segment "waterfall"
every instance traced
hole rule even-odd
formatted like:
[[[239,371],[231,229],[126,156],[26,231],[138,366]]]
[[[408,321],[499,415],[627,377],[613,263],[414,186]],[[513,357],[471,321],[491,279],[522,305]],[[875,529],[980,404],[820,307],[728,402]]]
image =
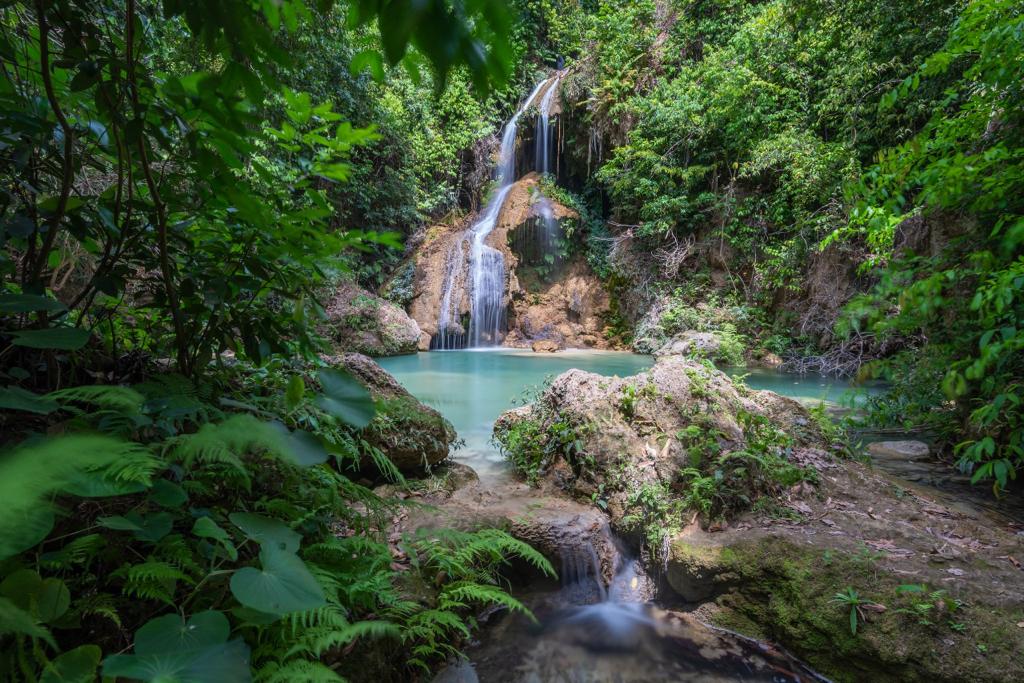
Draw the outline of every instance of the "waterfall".
[[[470,311],[469,330],[465,330],[457,317],[465,285],[462,276],[463,253],[460,239],[449,255],[449,265],[445,280],[435,348],[446,349],[499,345],[501,341],[505,322],[505,261],[502,252],[485,244],[485,240],[495,226],[508,193],[516,179],[516,163],[515,158],[518,121],[523,112],[528,108],[541,90],[552,79],[546,79],[538,83],[506,125],[502,137],[495,177],[497,185],[493,195],[476,221],[468,230],[469,256]]]
[[[556,75],[551,80],[551,84],[545,92],[539,105],[539,113],[535,138],[536,162],[537,171],[542,175],[550,172],[549,156],[551,147],[550,128],[550,118],[551,102],[559,87],[560,75]]]

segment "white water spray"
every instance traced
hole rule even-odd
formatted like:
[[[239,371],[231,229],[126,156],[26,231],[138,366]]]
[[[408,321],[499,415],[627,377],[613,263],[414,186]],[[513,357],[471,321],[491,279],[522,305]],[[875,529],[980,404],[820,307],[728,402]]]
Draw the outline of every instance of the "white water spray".
[[[538,84],[508,122],[503,133],[496,172],[497,188],[484,210],[469,230],[470,251],[469,256],[470,309],[469,330],[465,330],[457,317],[465,282],[461,283],[463,253],[460,239],[457,247],[449,256],[449,264],[438,322],[438,338],[435,347],[441,349],[500,345],[505,321],[505,265],[503,253],[485,244],[485,240],[495,226],[509,191],[515,180],[516,166],[515,154],[518,122],[521,115],[531,104],[541,90],[551,79],[546,79]]]

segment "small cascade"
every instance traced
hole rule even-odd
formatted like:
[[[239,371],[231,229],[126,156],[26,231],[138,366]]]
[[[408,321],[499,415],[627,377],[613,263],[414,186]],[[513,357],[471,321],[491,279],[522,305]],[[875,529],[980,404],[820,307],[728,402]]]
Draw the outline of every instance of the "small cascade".
[[[550,118],[551,105],[554,95],[557,93],[560,81],[560,74],[553,77],[552,82],[545,92],[539,105],[539,115],[537,119],[535,141],[535,149],[536,169],[539,174],[546,174],[551,172],[550,161],[551,141]]]
[[[438,319],[438,331],[432,346],[438,349],[491,346],[500,344],[505,326],[505,262],[503,253],[485,244],[486,238],[494,228],[515,178],[516,139],[519,120],[522,114],[533,102],[540,91],[552,79],[546,79],[538,84],[507,123],[503,132],[495,178],[497,187],[482,213],[468,231],[469,251],[469,278],[463,275],[462,238],[449,256],[449,266],[445,281],[441,308]],[[469,330],[459,319],[459,311],[467,283],[470,287],[470,305]]]

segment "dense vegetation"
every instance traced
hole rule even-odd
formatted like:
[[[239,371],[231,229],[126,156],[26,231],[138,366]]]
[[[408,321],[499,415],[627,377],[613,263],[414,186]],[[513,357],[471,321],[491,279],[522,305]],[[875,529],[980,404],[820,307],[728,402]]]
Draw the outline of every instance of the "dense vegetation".
[[[388,539],[398,501],[376,495],[368,484],[402,477],[362,432],[377,410],[366,389],[320,354],[332,350],[318,332],[325,297],[343,277],[375,290],[388,282],[427,224],[474,210],[485,192],[493,136],[538,75],[565,58],[562,92],[566,190],[543,184],[584,216],[583,251],[614,297],[608,333],[646,350],[684,330],[715,332],[722,338],[721,363],[773,353],[795,366],[888,380],[891,389],[868,405],[871,425],[926,430],[959,468],[1003,494],[1024,464],[1024,95],[1024,7],[1012,0],[855,0],[639,0],[430,0],[426,2],[263,0],[41,0],[0,3],[0,476],[0,669],[13,680],[90,680],[94,673],[146,680],[335,680],[365,665],[403,680],[435,666],[471,634],[473,605],[522,606],[502,590],[501,567],[513,555],[551,571],[532,548],[492,529]],[[529,470],[551,444],[524,433]],[[693,485],[710,477],[691,472],[692,508],[711,504]],[[374,647],[380,641],[401,655],[390,660]]]

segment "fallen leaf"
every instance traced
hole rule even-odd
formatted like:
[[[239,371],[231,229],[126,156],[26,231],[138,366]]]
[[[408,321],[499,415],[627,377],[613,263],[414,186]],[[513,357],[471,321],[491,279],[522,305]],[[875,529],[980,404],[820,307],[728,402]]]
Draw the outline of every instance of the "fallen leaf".
[[[964,576],[966,572],[964,570],[957,568],[950,568],[945,571],[950,574],[954,576]]]

